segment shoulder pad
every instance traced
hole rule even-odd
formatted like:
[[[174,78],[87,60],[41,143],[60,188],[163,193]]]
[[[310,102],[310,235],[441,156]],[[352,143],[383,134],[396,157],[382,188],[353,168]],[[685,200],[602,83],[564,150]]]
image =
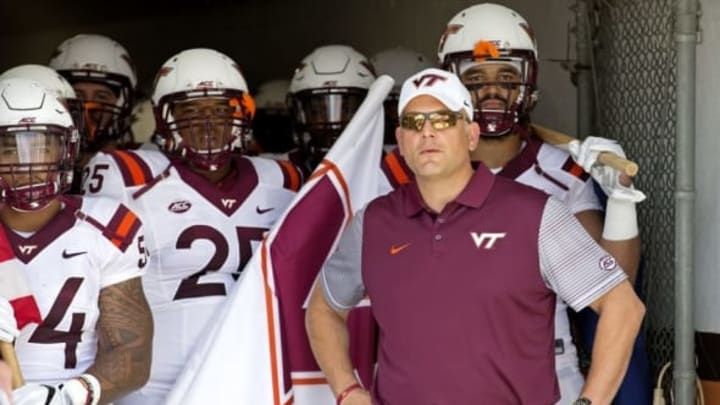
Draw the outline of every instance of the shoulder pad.
[[[98,229],[110,242],[124,253],[134,239],[142,224],[139,218],[130,210],[125,205],[117,203],[109,199],[94,197],[83,197],[82,209],[75,212],[76,217]]]
[[[147,149],[141,150],[116,150],[109,153],[108,154],[116,164],[121,174],[126,187],[132,187],[146,184],[152,180],[156,175],[166,168],[169,162],[167,158],[161,152]]]

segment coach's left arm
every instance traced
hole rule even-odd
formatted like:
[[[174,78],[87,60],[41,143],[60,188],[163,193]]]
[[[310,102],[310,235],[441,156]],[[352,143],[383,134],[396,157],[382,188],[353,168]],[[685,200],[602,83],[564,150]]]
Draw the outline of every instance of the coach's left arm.
[[[614,397],[624,377],[630,358],[633,346],[645,313],[645,307],[635,293],[630,283],[626,280],[619,284],[597,299],[590,306],[600,315],[592,355],[592,364],[584,387],[581,396],[591,400],[593,405],[609,405]]]

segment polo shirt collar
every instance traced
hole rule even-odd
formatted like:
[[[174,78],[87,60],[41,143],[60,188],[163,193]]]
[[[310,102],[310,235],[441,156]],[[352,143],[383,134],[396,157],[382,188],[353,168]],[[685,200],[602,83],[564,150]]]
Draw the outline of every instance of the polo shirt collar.
[[[494,183],[496,176],[491,173],[484,164],[479,164],[469,182],[465,188],[456,198],[454,202],[458,204],[474,208],[479,208],[485,201]],[[423,200],[417,185],[416,181],[411,181],[405,188],[404,208],[405,214],[409,217],[416,215],[423,210],[430,212],[432,211]]]

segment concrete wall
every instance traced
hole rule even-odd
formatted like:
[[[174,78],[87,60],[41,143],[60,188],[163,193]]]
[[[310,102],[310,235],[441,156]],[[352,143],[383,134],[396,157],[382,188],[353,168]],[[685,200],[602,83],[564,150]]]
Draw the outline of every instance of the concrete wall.
[[[276,77],[290,77],[297,63],[316,46],[334,43],[349,44],[369,56],[383,49],[401,45],[421,51],[434,59],[438,40],[448,20],[460,10],[478,2],[457,0],[322,0],[302,1],[260,0],[195,2],[191,5],[180,6],[181,2],[154,0],[152,9],[142,8],[136,0],[125,0],[130,5],[125,12],[114,12],[108,2],[89,10],[73,3],[37,0],[29,2],[5,2],[0,7],[0,14],[12,17],[8,26],[0,28],[0,71],[21,63],[45,63],[55,46],[69,36],[83,32],[96,32],[111,36],[127,47],[138,68],[142,83],[149,85],[156,71],[165,59],[183,49],[203,46],[217,49],[230,55],[241,65],[251,87]],[[538,38],[541,59],[540,74],[541,101],[534,115],[536,121],[570,133],[575,133],[575,92],[568,75],[556,63],[545,60],[565,58],[567,39],[567,24],[573,17],[568,8],[572,0],[509,0],[502,3],[517,10],[529,20]],[[164,10],[157,4],[167,4]],[[20,16],[33,16],[26,20]]]

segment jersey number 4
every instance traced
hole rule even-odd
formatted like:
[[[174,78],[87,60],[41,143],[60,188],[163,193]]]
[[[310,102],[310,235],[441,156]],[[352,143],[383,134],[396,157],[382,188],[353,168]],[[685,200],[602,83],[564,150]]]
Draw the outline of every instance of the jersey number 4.
[[[70,327],[68,331],[61,331],[56,329],[64,317],[74,298],[83,282],[83,278],[72,277],[66,280],[46,317],[43,321],[36,329],[30,338],[28,342],[44,344],[65,343],[65,369],[72,369],[76,367],[77,363],[77,357],[76,352],[78,344],[81,340],[85,317],[85,313],[72,313]]]
[[[220,295],[226,295],[225,283],[199,283],[199,278],[209,272],[221,270],[227,261],[229,250],[228,241],[220,231],[211,227],[203,225],[197,225],[185,229],[180,235],[176,243],[176,249],[190,249],[195,240],[207,240],[214,244],[215,251],[211,259],[201,270],[182,280],[173,299],[175,300]],[[236,227],[240,261],[237,276],[248,262],[252,254],[251,241],[261,241],[268,228],[244,227]]]

